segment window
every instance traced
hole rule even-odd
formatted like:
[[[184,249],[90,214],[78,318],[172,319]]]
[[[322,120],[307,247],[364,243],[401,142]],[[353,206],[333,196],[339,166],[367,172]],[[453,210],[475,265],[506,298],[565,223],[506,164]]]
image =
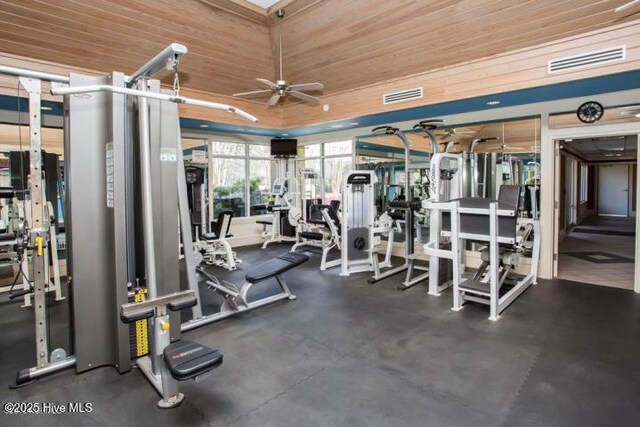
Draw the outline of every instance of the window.
[[[246,154],[246,145],[242,143],[227,142],[223,142],[215,141],[213,144],[212,151],[214,155],[233,156],[240,156],[244,157]]]
[[[347,157],[339,157],[325,158],[324,163],[324,203],[328,204],[333,200],[342,200],[342,189],[344,177],[346,172],[351,169],[352,160],[350,155]]]
[[[317,179],[305,179],[300,176],[299,179],[303,182],[302,186],[304,195],[309,198],[313,197],[322,199],[323,203],[328,203],[332,200],[342,200],[341,194],[344,176],[346,172],[352,168],[353,160],[352,162],[353,140],[340,141],[321,143],[317,143],[304,146],[303,150],[304,154],[304,158],[296,162],[297,170],[306,169],[310,169],[315,171],[318,175]]]
[[[580,167],[580,203],[586,203],[588,198],[588,165],[581,162]]]
[[[352,140],[345,140],[347,141],[342,141],[326,143],[324,145],[324,156],[341,155],[348,155],[352,153]]]
[[[232,210],[237,218],[253,215],[260,215],[266,213],[265,203],[269,201],[270,195],[272,164],[268,145],[250,144],[234,142],[216,141],[210,141],[213,158],[211,164],[211,179],[213,216],[214,220],[221,210]]]
[[[270,159],[270,148],[268,145],[264,145],[250,144],[249,147],[249,156],[252,157],[259,157],[263,158]]]
[[[318,199],[322,197],[322,161],[319,157],[318,159],[308,159],[297,162],[299,169],[313,170],[317,174],[317,178],[313,179],[306,179],[302,176],[302,195],[308,199]]]
[[[215,219],[221,210],[232,210],[235,217],[243,217],[267,214],[266,205],[272,201],[271,191],[272,181],[275,177],[276,167],[270,156],[270,149],[269,145],[222,141],[207,141],[213,157],[207,167],[211,166],[210,179],[207,173],[207,184],[211,189],[206,193],[210,195],[208,206],[213,209],[211,217]],[[342,200],[341,193],[345,173],[352,168],[353,140],[309,144],[300,147],[299,153],[304,153],[303,157],[296,160],[295,167],[303,197],[319,199],[328,204],[332,200]],[[301,169],[311,169],[318,175],[314,178],[304,179]],[[190,145],[197,146],[197,142],[193,140]]]
[[[212,163],[212,176],[213,200],[214,218],[222,210],[232,210],[235,216],[241,217],[246,215],[245,206],[246,206],[245,175],[246,170],[245,165],[246,160],[241,158],[234,158],[214,157]]]
[[[250,210],[249,215],[262,215],[267,213],[266,206],[271,199],[271,160],[263,159],[249,159],[249,190]]]
[[[321,155],[321,144],[311,144],[313,145],[308,145],[304,146],[304,157],[320,157]]]

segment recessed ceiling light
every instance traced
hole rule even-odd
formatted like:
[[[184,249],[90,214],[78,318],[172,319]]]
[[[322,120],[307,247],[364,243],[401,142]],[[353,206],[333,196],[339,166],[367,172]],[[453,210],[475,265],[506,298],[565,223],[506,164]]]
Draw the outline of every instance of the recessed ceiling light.
[[[42,106],[41,109],[41,110],[46,111],[50,111],[54,108],[46,106]]]
[[[336,124],[335,125],[331,125],[331,128],[343,128],[344,126],[345,125]]]
[[[352,126],[356,126],[360,123],[356,122],[351,122],[350,125]]]
[[[502,104],[501,103],[501,102],[497,100],[492,100],[494,101],[490,101],[485,104],[491,106]]]
[[[207,124],[202,124],[198,127],[203,128],[207,128],[210,126]]]
[[[635,115],[636,118],[640,118],[640,113],[639,113]]]
[[[280,135],[284,136],[289,136],[289,134],[287,133],[284,133]]]

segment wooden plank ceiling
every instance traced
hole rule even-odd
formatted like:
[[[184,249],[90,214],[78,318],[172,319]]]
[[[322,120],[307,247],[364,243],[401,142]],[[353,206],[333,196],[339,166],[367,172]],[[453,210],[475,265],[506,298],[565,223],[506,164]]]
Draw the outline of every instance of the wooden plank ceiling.
[[[276,79],[275,44],[279,23],[273,16],[275,9],[284,6],[288,12],[283,22],[284,76],[291,82],[323,82],[327,93],[333,93],[465,62],[601,28],[622,19],[612,11],[629,0],[392,0],[283,0],[265,11],[243,0],[0,0],[0,41],[4,52],[63,64],[108,72],[114,69],[131,72],[171,42],[183,43],[191,50],[181,63],[183,87],[226,95],[255,88],[255,77]]]
[[[228,95],[245,88],[257,77],[275,78],[267,25],[243,15],[196,0],[2,0],[0,4],[0,49],[8,53],[105,72],[117,70],[132,73],[169,44],[175,42],[186,45],[190,51],[181,62],[181,82],[183,87]],[[165,81],[172,81],[168,75]]]

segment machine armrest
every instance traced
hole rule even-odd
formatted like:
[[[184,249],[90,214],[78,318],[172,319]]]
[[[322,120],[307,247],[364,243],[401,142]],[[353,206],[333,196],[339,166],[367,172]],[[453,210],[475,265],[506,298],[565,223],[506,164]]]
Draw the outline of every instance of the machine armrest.
[[[197,300],[194,296],[194,298],[187,298],[180,300],[171,302],[167,304],[167,308],[171,311],[178,311],[193,307],[193,306],[197,305]]]
[[[133,311],[127,314],[121,312],[120,319],[125,323],[132,323],[141,320],[152,318],[154,315],[154,308],[150,307],[145,309]]]

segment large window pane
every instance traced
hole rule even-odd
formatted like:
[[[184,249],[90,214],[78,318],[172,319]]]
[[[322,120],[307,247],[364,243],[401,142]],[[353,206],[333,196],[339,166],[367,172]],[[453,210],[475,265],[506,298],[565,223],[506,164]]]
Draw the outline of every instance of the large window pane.
[[[232,156],[246,156],[246,144],[229,142],[213,141],[213,154],[219,155]]]
[[[325,143],[324,148],[324,156],[347,154],[351,154],[352,150],[352,140],[341,141],[335,142]]]
[[[271,197],[270,193],[271,181],[271,160],[249,160],[250,170],[250,215],[259,215],[267,213],[265,205],[269,202]]]
[[[304,179],[301,175],[299,178],[301,181],[301,187],[302,195],[308,199],[320,198],[322,194],[321,163],[321,159],[316,159],[308,160],[296,162],[298,169],[306,169],[314,171],[318,175],[318,179]]]
[[[351,169],[352,163],[351,155],[344,157],[328,158],[324,160],[324,203],[328,203],[332,200],[342,200],[342,188],[345,172]]]
[[[252,157],[261,157],[266,158],[270,157],[270,146],[266,145],[262,145],[253,144],[249,145],[249,156]]]
[[[214,157],[213,162],[212,177],[214,210],[214,216],[216,216],[220,210],[227,209],[233,210],[235,216],[246,216],[245,205],[245,159],[219,158]]]
[[[304,157],[320,157],[321,153],[321,144],[311,144],[313,145],[308,145],[304,146]]]

